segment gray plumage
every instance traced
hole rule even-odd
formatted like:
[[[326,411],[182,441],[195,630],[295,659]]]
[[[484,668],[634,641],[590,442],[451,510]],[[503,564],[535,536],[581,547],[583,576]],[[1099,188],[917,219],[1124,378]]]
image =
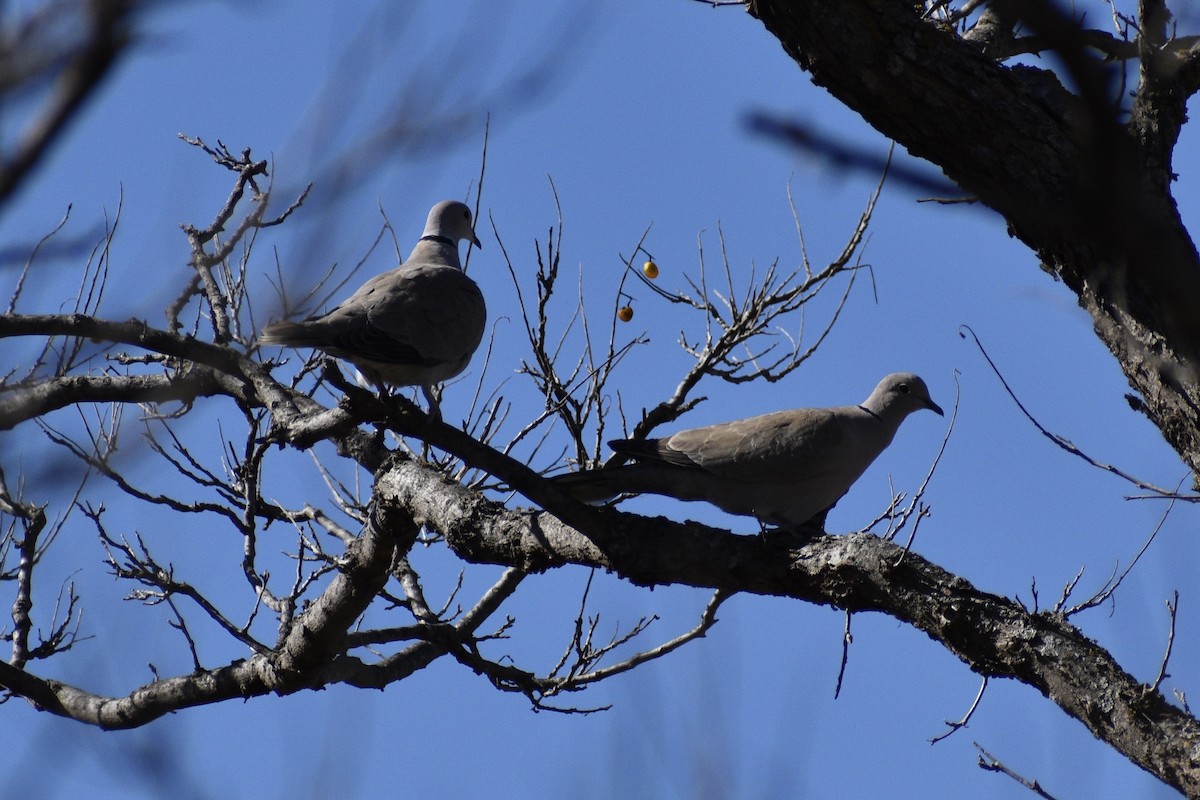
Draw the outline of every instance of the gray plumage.
[[[276,322],[263,328],[260,343],[316,348],[354,364],[373,381],[394,386],[421,386],[435,414],[438,410],[430,388],[463,372],[482,339],[486,325],[486,306],[479,286],[462,272],[458,249],[459,240],[481,246],[473,231],[471,210],[459,201],[442,201],[431,209],[423,235],[400,266],[366,281],[354,294],[327,313],[301,322]]]
[[[926,384],[913,373],[887,375],[861,405],[788,410],[680,432],[662,439],[609,441],[615,452],[632,458],[635,463],[559,476],[556,481],[572,495],[586,502],[599,502],[623,493],[654,493],[689,501],[704,500],[732,514],[755,516],[760,522],[795,528],[811,522],[835,504],[892,440],[902,421],[915,410],[930,409],[942,416],[943,411],[930,397]]]

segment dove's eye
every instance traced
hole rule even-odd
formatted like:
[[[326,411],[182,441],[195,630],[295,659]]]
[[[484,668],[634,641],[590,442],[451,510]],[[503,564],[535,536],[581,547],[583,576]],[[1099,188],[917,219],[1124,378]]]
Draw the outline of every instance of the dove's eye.
[[[909,393],[910,389],[909,385],[904,383],[898,384],[897,390],[901,393],[905,393],[905,394]]]

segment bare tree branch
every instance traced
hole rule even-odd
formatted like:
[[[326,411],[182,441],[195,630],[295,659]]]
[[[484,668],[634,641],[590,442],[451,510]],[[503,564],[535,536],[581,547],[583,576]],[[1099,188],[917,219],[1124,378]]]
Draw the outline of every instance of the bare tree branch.
[[[86,100],[97,91],[131,43],[130,17],[142,4],[136,0],[96,0],[88,3],[52,3],[45,17],[32,16],[23,35],[49,39],[54,26],[63,22],[53,17],[62,14],[72,15],[85,32],[81,39],[53,52],[42,52],[37,63],[21,65],[12,53],[0,72],[0,91],[44,77],[44,73],[54,73],[52,86],[37,112],[26,124],[19,140],[9,153],[0,154],[0,203],[5,202],[19,187]],[[26,52],[32,53],[36,49],[29,46]],[[28,39],[20,43],[28,47]]]

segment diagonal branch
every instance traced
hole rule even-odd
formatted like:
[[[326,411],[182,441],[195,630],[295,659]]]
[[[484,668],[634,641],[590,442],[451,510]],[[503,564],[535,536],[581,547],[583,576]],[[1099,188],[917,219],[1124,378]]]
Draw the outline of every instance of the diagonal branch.
[[[1168,784],[1190,794],[1200,793],[1200,765],[1188,755],[1200,746],[1200,722],[1127,673],[1111,655],[1056,613],[1031,613],[1012,600],[982,591],[917,555],[870,535],[820,536],[797,548],[788,540],[734,535],[694,523],[682,524],[603,509],[579,509],[589,518],[585,527],[576,530],[546,512],[509,511],[464,488],[446,484],[440,475],[412,462],[397,460],[377,484],[378,502],[408,507],[418,522],[440,532],[458,555],[471,562],[504,564],[535,572],[568,563],[608,569],[639,585],[677,584],[788,597],[858,612],[881,611],[923,631],[984,677],[1017,679],[1040,691],[1099,737]]]
[[[77,22],[86,31],[74,53],[62,53],[65,60],[42,107],[24,130],[14,153],[0,155],[0,204],[8,199],[17,189],[89,97],[94,94],[128,48],[131,36],[127,20],[139,3],[135,0],[97,0],[79,5],[86,19]]]

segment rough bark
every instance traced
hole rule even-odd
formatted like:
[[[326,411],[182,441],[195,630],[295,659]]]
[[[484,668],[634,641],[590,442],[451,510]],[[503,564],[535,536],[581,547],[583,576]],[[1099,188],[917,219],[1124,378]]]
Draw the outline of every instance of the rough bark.
[[[10,317],[0,321],[0,335],[94,332],[180,358],[180,370],[211,369],[222,378],[174,386],[172,390],[219,391],[243,403],[275,411],[269,441],[304,447],[324,438],[335,441],[341,452],[376,471],[370,518],[339,561],[337,573],[317,598],[283,626],[278,643],[244,660],[148,684],[123,697],[104,697],[0,663],[0,685],[55,713],[107,728],[139,726],[173,710],[235,698],[296,691],[341,682],[363,687],[385,687],[449,653],[478,669],[498,669],[497,665],[471,661],[462,644],[496,604],[489,602],[452,629],[444,625],[416,625],[394,634],[414,644],[380,662],[366,663],[349,652],[361,645],[348,630],[385,586],[422,525],[444,535],[449,546],[465,561],[513,566],[522,576],[572,564],[604,568],[640,585],[680,584],[780,596],[857,611],[884,612],[925,632],[981,675],[1016,679],[1033,686],[1124,755],[1177,789],[1200,797],[1200,765],[1189,755],[1200,746],[1200,723],[1123,670],[1103,648],[1086,638],[1059,612],[1029,612],[1014,601],[977,590],[970,583],[890,543],[869,535],[799,539],[785,533],[743,537],[695,523],[653,519],[578,504],[528,467],[447,424],[434,421],[405,402],[343,384],[344,398],[332,409],[272,380],[267,365],[137,323],[82,323],[73,317]],[[449,479],[442,471],[384,451],[379,438],[358,429],[363,422],[419,438],[500,480],[536,503],[539,508],[510,510]],[[138,400],[144,387],[134,380],[125,399],[103,391],[104,400]],[[51,409],[59,407],[58,392],[29,389]],[[37,410],[33,402],[14,403],[22,420]]]
[[[1188,795],[1200,796],[1200,724],[1154,688],[1136,680],[1057,612],[1029,612],[875,536],[743,537],[701,526],[589,508],[573,502],[526,466],[401,404],[337,383],[346,396],[332,409],[271,378],[271,368],[235,349],[153,328],[140,321],[110,322],[87,316],[0,316],[0,336],[84,337],[134,346],[158,355],[162,371],[123,375],[62,375],[0,396],[0,429],[12,428],[56,409],[87,402],[157,402],[223,395],[244,411],[270,409],[272,427],[265,441],[304,449],[324,439],[377,475],[370,520],[337,561],[335,574],[311,603],[281,623],[278,642],[232,664],[153,682],[119,698],[102,697],[0,662],[0,685],[57,714],[105,727],[133,727],[187,706],[341,683],[383,688],[449,653],[476,670],[495,669],[464,649],[473,629],[525,575],[572,564],[604,568],[640,585],[677,584],[782,596],[859,612],[884,612],[925,632],[981,675],[1017,679],[1034,687],[1132,761]],[[1127,118],[1113,114],[1107,66],[1088,55],[1072,27],[1041,2],[993,2],[975,40],[920,17],[918,4],[896,0],[753,0],[747,4],[803,69],[834,96],[999,213],[1049,270],[1074,291],[1141,398],[1140,405],[1188,465],[1200,463],[1200,261],[1170,194],[1172,154],[1191,94],[1200,86],[1200,57],[1194,47],[1170,47],[1163,4],[1143,0],[1139,84]],[[350,628],[393,576],[403,580],[403,557],[421,524],[440,533],[463,560],[508,565],[519,575],[455,627],[425,620],[369,638]],[[509,510],[450,480],[442,472],[387,452],[380,438],[359,429],[364,422],[419,438],[525,494],[539,509]],[[1049,71],[998,62],[1014,45],[1011,22],[1018,18],[1061,51],[1076,94]],[[351,654],[354,648],[405,639],[411,646],[370,664]]]
[[[682,524],[659,518],[649,519],[612,510],[585,510],[583,533],[545,512],[509,511],[412,462],[397,461],[377,485],[376,503],[406,508],[419,522],[443,533],[456,553],[468,561],[519,566],[532,573],[571,563],[608,569],[641,585],[679,584],[787,597],[859,612],[883,612],[922,630],[982,676],[1015,679],[1032,686],[1129,759],[1190,796],[1200,795],[1200,764],[1191,755],[1200,748],[1200,722],[1168,702],[1162,693],[1125,672],[1106,650],[1082,634],[1059,612],[1030,612],[1009,598],[986,593],[917,555],[872,535],[822,536],[800,543],[786,534],[765,537],[739,536],[693,523]]]
[[[1073,291],[1142,400],[1138,403],[1189,467],[1200,468],[1200,298],[1200,258],[1169,191],[1172,150],[1184,119],[1186,98],[1195,92],[1200,52],[1194,44],[1147,58],[1128,122],[1119,120],[1109,101],[1114,67],[1088,55],[1076,30],[1045,2],[1007,2],[1002,6],[1057,46],[1080,93],[1070,93],[1052,71],[998,63],[980,46],[921,16],[919,5],[895,0],[855,0],[834,4],[808,0],[752,0],[746,5],[814,81],[912,154],[938,165],[948,177],[1007,219],[1011,233],[1035,251],[1042,264]],[[1159,39],[1165,22],[1157,15]]]

